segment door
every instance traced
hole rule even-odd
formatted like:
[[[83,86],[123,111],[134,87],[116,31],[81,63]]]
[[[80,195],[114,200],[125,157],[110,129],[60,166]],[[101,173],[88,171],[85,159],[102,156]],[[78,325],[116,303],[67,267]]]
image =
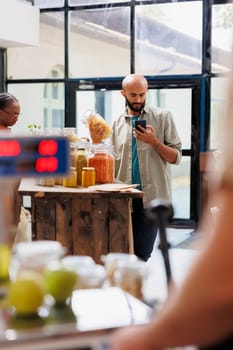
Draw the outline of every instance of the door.
[[[173,221],[173,225],[186,226],[195,226],[199,218],[200,187],[199,170],[199,157],[200,123],[199,119],[200,111],[200,83],[199,79],[193,80],[155,80],[151,79],[149,82],[149,89],[147,98],[147,102],[152,105],[156,105],[162,108],[166,108],[172,112],[182,143],[182,160],[181,165],[172,165],[172,189],[174,214]],[[71,93],[69,99],[69,115],[77,127],[78,136],[85,136],[89,137],[88,129],[83,122],[83,118],[86,112],[90,109],[100,114],[111,125],[114,119],[118,117],[124,109],[125,102],[120,93],[121,85],[121,80],[114,79],[106,81],[89,81],[72,83],[70,89]]]

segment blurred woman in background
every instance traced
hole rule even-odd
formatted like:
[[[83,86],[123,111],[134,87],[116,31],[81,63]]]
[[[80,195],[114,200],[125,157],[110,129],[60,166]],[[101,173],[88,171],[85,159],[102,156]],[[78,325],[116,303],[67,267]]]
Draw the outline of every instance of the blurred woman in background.
[[[6,131],[10,131],[11,127],[16,124],[20,115],[20,105],[16,97],[13,95],[9,93],[5,92],[1,93],[0,94],[0,130]]]

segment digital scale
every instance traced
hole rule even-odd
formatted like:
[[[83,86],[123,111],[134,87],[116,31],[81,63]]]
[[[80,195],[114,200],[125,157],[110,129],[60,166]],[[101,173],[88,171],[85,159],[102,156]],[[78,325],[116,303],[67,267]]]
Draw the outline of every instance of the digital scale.
[[[2,135],[0,135],[0,177],[12,177],[16,178],[21,177],[58,176],[67,174],[69,169],[69,142],[67,138],[60,136],[56,137],[46,136],[41,137],[35,136],[31,137],[21,136],[17,137]]]

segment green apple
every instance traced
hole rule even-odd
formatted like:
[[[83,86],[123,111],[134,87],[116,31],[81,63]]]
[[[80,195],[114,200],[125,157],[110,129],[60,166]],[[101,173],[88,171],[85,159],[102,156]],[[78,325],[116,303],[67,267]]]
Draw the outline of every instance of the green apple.
[[[78,279],[77,273],[73,270],[64,266],[59,262],[55,262],[49,264],[45,270],[44,275],[45,282],[48,294],[52,295],[57,305],[58,304],[64,304],[69,297],[71,296]]]
[[[27,315],[36,314],[39,307],[43,304],[44,300],[45,292],[45,288],[44,281],[42,277],[39,273],[32,271],[22,271],[19,275],[15,280],[10,282],[9,286],[8,295],[8,303],[14,307],[17,314],[23,315]]]

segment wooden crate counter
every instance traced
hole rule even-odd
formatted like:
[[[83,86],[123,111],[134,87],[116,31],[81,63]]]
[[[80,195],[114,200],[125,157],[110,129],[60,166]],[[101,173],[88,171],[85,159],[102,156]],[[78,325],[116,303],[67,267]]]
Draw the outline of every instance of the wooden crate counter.
[[[68,254],[85,255],[89,255],[98,263],[100,263],[100,256],[109,252],[133,252],[132,247],[132,233],[130,203],[131,198],[138,198],[143,196],[143,192],[133,189],[129,191],[113,192],[103,192],[81,188],[67,188],[60,186],[48,187],[37,185],[35,179],[23,179],[20,184],[19,189],[20,196],[30,196],[31,200],[32,228],[32,240],[57,240],[66,247]]]

